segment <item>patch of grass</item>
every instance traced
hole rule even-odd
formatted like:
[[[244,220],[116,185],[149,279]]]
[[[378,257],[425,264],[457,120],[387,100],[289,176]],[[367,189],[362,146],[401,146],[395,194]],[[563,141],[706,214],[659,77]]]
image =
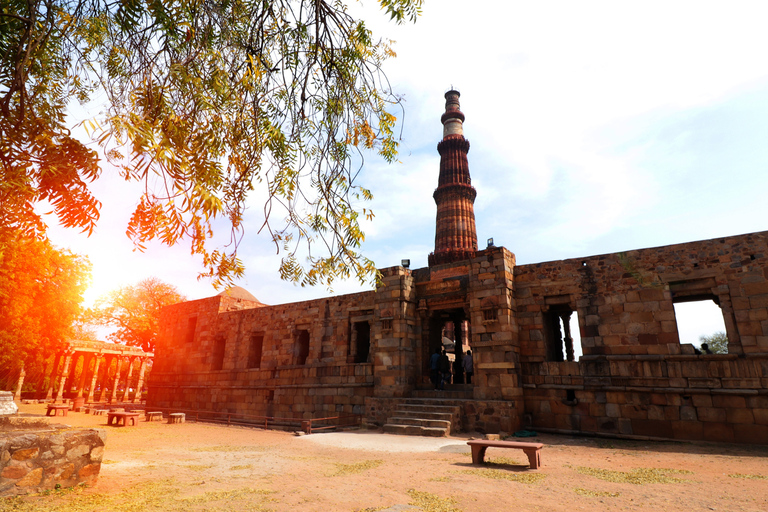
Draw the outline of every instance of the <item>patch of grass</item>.
[[[45,419],[31,418],[5,417],[0,417],[0,431],[12,431],[35,430],[50,429],[51,427],[50,423]]]
[[[425,512],[461,512],[461,509],[454,506],[458,501],[453,497],[443,498],[433,494],[410,489],[407,492],[411,499],[410,505],[418,507]]]
[[[250,464],[246,464],[248,465],[239,465],[233,466],[229,469],[232,471],[243,470],[248,469],[252,469],[254,465]]]
[[[661,468],[638,468],[628,472],[592,468],[579,466],[574,468],[578,473],[592,476],[606,481],[618,483],[628,483],[637,485],[641,485],[657,483],[686,483],[691,480],[682,479],[669,476],[671,474],[692,474],[692,471]]]
[[[471,469],[461,471],[460,473],[492,479],[501,480],[507,480],[519,483],[528,484],[535,484],[545,479],[546,475],[542,473],[512,473],[508,471],[504,471],[495,469]]]
[[[82,486],[50,492],[45,495],[15,497],[6,499],[0,503],[0,508],[17,512],[33,512],[44,510],[51,512],[92,512],[96,510],[114,512],[158,511],[166,512],[225,511],[234,510],[264,512],[268,511],[267,504],[276,501],[269,496],[275,492],[270,490],[245,488],[226,491],[213,491],[191,496],[181,496],[181,485],[169,479],[152,482],[146,482],[117,493],[103,494],[84,492]]]
[[[214,465],[212,464],[208,464],[210,465],[186,465],[182,467],[195,471],[201,471],[212,468]]]
[[[157,510],[174,511],[180,509],[175,499],[180,491],[171,480],[153,482],[147,482],[114,494],[102,494],[84,493],[83,485],[61,492],[56,492],[43,496],[26,496],[9,498],[2,504],[15,512],[33,512],[43,510],[54,512],[89,512],[95,510],[101,510],[113,512],[128,512],[140,510]]]
[[[181,501],[188,504],[198,504],[209,503],[217,501],[232,500],[240,500],[246,498],[249,504],[253,504],[253,499],[259,497],[263,501],[276,501],[267,497],[275,492],[270,490],[244,488],[246,489],[238,489],[227,491],[211,491],[203,493],[199,495],[186,497],[181,498]]]
[[[357,509],[353,512],[377,512],[383,510],[390,507],[367,507],[369,508],[359,509]]]
[[[728,476],[732,478],[763,480],[768,479],[768,476],[753,474],[742,474],[736,473],[734,474],[729,474]]]
[[[243,446],[221,445],[216,446],[212,446],[192,448],[188,449],[191,451],[198,452],[264,452],[269,450],[269,447],[259,446]]]
[[[489,465],[521,465],[521,463],[516,460],[512,458],[506,457],[495,457],[491,459],[486,458],[485,462]]]
[[[583,496],[594,497],[620,497],[620,492],[613,493],[605,491],[594,491],[581,488],[575,488],[574,491],[575,493]]]
[[[435,477],[428,480],[431,482],[447,482],[451,480],[452,479],[448,476],[441,476],[439,477]]]
[[[360,473],[369,469],[373,469],[381,465],[384,462],[381,460],[369,460],[351,464],[336,463],[336,471],[327,476],[340,476]]]

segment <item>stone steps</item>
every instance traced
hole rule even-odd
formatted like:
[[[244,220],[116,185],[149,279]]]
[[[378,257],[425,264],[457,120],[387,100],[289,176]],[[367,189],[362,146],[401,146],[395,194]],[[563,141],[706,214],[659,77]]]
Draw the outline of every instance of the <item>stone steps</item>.
[[[385,433],[435,437],[445,437],[451,433],[455,418],[457,418],[460,412],[459,406],[427,398],[412,398],[403,400],[394,410],[383,428]]]
[[[407,435],[431,437],[445,437],[447,434],[445,428],[424,427],[420,426],[393,424],[389,423],[384,425],[383,430],[386,433],[402,435]]]
[[[473,399],[473,385],[460,384],[447,385],[445,390],[437,390],[430,388],[417,389],[413,391],[411,395],[413,398],[434,399],[450,399],[469,400]]]
[[[400,416],[388,418],[390,424],[423,426],[424,427],[437,428],[450,429],[451,425],[450,419],[430,419],[414,417],[407,417]]]

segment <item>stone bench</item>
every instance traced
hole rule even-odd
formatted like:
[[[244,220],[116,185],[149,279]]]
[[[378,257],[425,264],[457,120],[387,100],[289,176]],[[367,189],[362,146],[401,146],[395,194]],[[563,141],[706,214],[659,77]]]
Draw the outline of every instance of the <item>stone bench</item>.
[[[155,411],[153,412],[147,412],[145,413],[145,417],[146,421],[152,421],[157,420],[162,421],[163,417],[163,413],[160,411]]]
[[[168,419],[168,423],[171,424],[180,423],[184,423],[185,421],[185,413],[170,413]]]
[[[104,409],[93,409],[91,413],[93,415],[104,415],[107,411]]]
[[[68,411],[69,409],[69,405],[63,404],[64,405],[48,404],[47,409],[46,416],[67,416]],[[61,414],[58,413],[61,412]]]
[[[503,448],[522,449],[528,457],[531,469],[537,469],[541,466],[540,455],[541,448],[545,445],[541,443],[537,443],[510,441],[488,440],[471,440],[467,442],[471,446],[473,464],[483,464],[485,453],[488,447]]]
[[[113,425],[118,426],[121,424],[124,426],[133,426],[137,425],[139,415],[138,413],[122,412],[108,412],[108,421],[107,425]]]

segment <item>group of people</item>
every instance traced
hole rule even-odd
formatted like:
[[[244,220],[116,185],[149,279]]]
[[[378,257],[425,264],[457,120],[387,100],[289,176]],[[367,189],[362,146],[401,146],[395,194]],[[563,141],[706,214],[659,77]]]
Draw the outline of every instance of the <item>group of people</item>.
[[[451,383],[453,373],[451,362],[447,354],[445,348],[441,351],[438,347],[432,355],[430,359],[430,369],[432,382],[436,389],[441,390],[445,389],[445,385]],[[456,373],[463,372],[466,377],[466,383],[470,385],[474,370],[473,360],[471,350],[468,350],[461,361],[461,367],[455,369]]]

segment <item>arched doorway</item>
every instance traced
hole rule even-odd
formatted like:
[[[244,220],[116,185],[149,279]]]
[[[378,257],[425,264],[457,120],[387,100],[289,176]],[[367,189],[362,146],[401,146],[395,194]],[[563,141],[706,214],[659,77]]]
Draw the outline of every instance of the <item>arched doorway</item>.
[[[463,384],[465,381],[462,362],[466,351],[470,349],[469,343],[470,337],[470,326],[463,308],[454,309],[433,311],[429,317],[427,343],[423,351],[423,358],[424,362],[423,369],[424,380],[429,380],[431,370],[430,365],[430,357],[437,350],[445,350],[452,365],[452,384]]]

